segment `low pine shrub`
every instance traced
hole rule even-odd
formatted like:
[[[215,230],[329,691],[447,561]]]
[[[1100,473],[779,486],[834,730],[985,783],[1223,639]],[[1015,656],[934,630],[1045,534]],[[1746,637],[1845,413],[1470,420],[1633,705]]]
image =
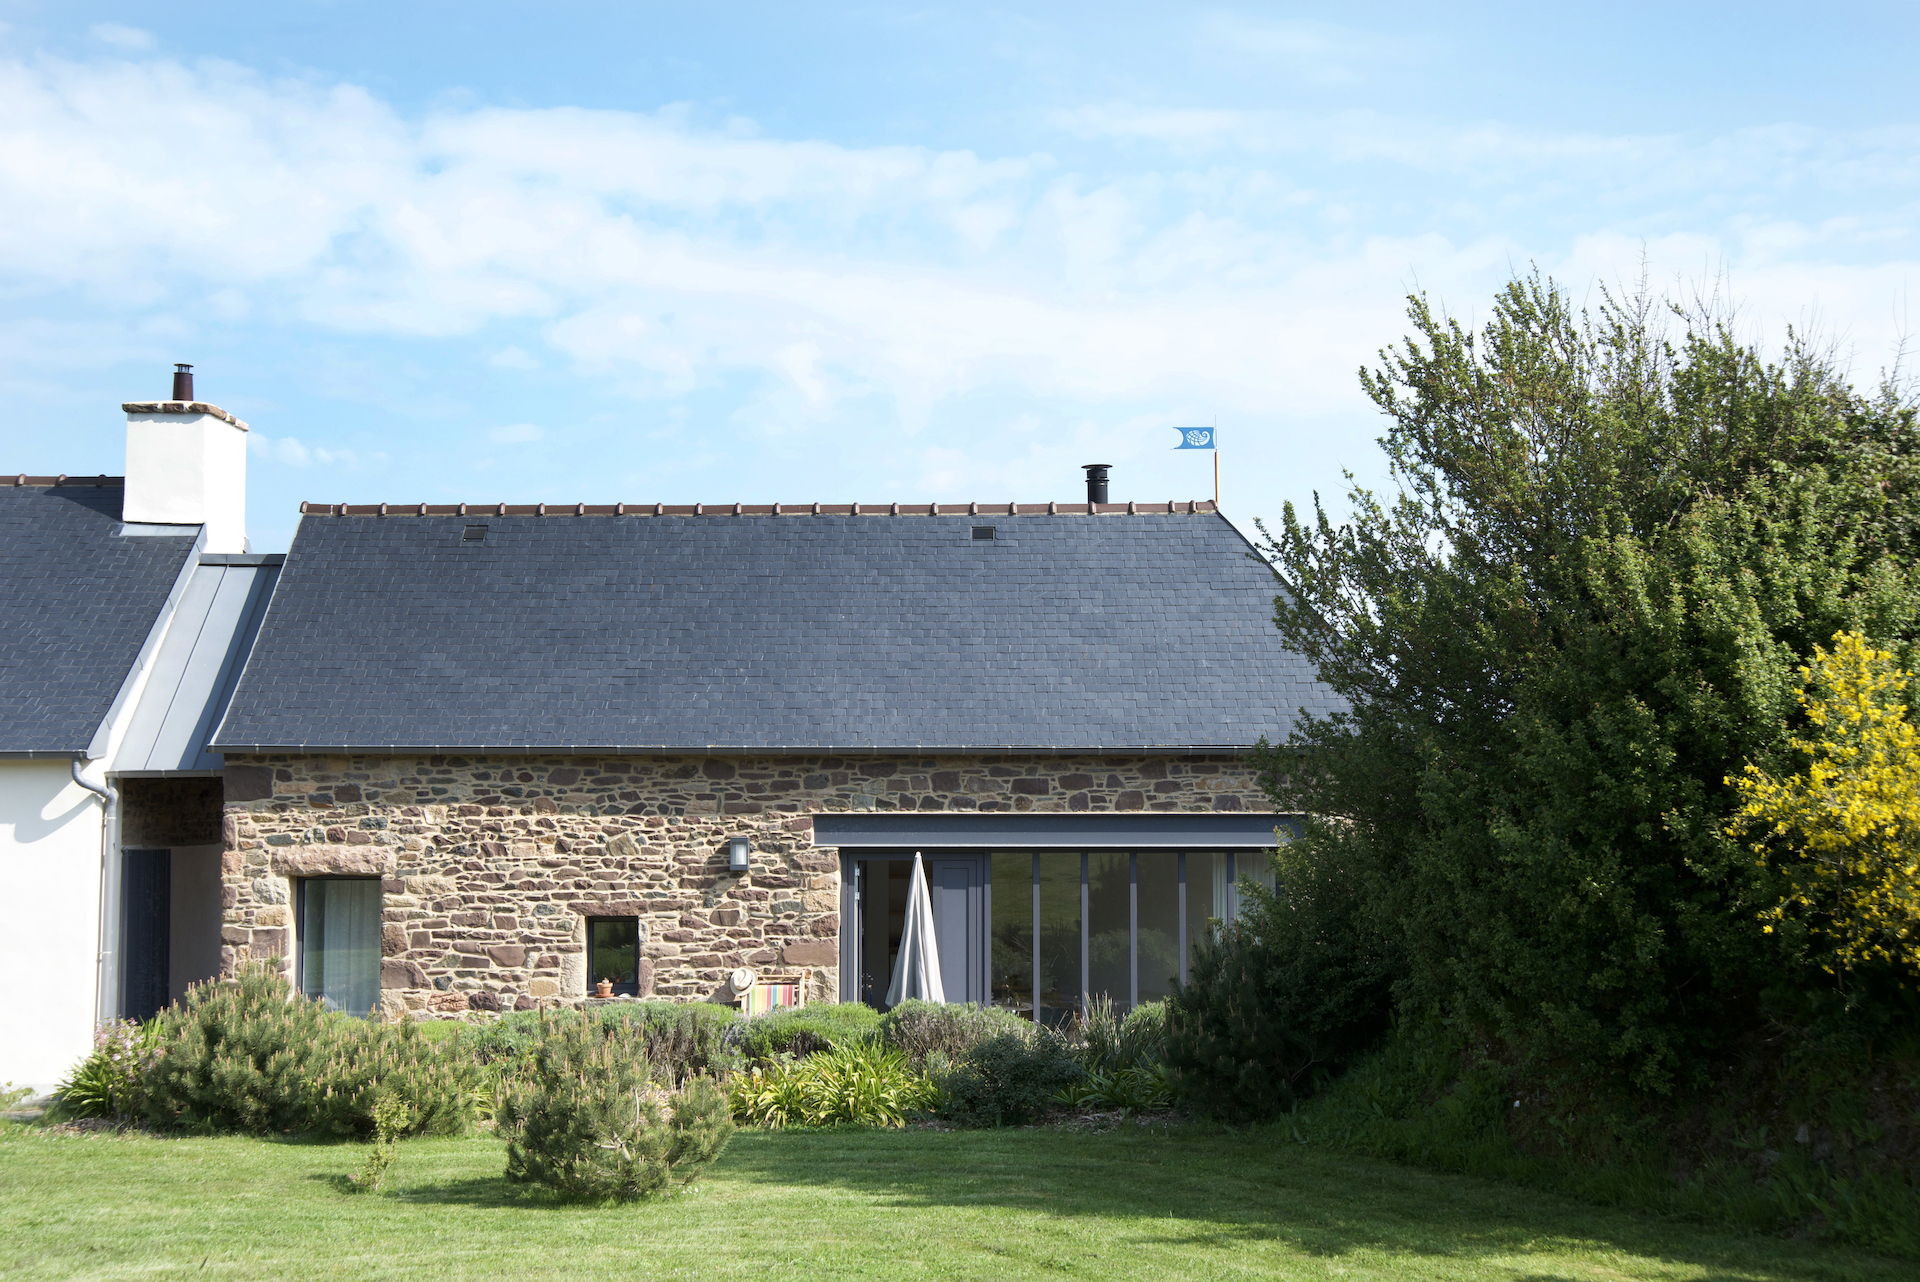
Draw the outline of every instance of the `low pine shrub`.
[[[727,1033],[729,1045],[738,1049],[749,1063],[764,1066],[783,1056],[800,1058],[874,1036],[883,1018],[866,1004],[849,1002],[807,1006],[792,1010],[781,1010],[737,1022]]]
[[[878,1023],[882,1041],[904,1053],[916,1064],[925,1066],[932,1056],[936,1063],[958,1061],[975,1047],[1002,1035],[1024,1036],[1031,1026],[1009,1011],[967,1003],[949,1005],[916,1000],[904,1001],[887,1012]]]
[[[990,1038],[972,1047],[939,1081],[942,1098],[939,1116],[965,1127],[1021,1126],[1042,1119],[1086,1075],[1062,1038],[1043,1030],[1025,1035],[1009,1033]]]
[[[161,1053],[143,1077],[144,1111],[154,1126],[212,1132],[270,1133],[305,1130],[311,1112],[303,1065],[307,1049],[316,1043],[328,1014],[319,1003],[292,997],[286,978],[264,965],[246,968],[234,981],[194,985],[183,1001],[155,1016]]]
[[[1166,1060],[1183,1103],[1198,1113],[1236,1121],[1264,1117],[1289,1108],[1381,1038],[1389,1023],[1393,950],[1363,915],[1361,882],[1339,865],[1336,855],[1350,852],[1334,841],[1284,848],[1276,861],[1279,887],[1273,892],[1243,881],[1240,891],[1249,904],[1239,921],[1218,925],[1193,951],[1187,980],[1168,998],[1165,1022]]]
[[[454,1043],[436,1046],[410,1025],[390,1026],[325,1010],[321,1004],[292,993],[286,978],[268,967],[250,967],[233,981],[193,985],[184,1000],[151,1021],[158,1052],[140,1079],[141,1106],[148,1121],[158,1127],[217,1132],[275,1133],[317,1129],[333,1135],[366,1136],[375,1131],[374,1107],[384,1096],[396,1096],[410,1113],[413,1133],[456,1134],[470,1125],[480,1081],[475,1062]]]
[[[568,1198],[629,1201],[670,1192],[696,1179],[723,1151],[734,1130],[725,1097],[709,1078],[692,1079],[676,1092],[651,1082],[651,1068],[643,1055],[645,1032],[634,1026],[598,1027],[583,1020],[547,1021],[523,1077],[509,1090],[499,1112],[498,1127],[509,1144],[506,1174],[510,1180],[538,1184]]]
[[[426,1036],[411,1022],[388,1026],[333,1014],[322,1023],[316,1040],[307,1048],[302,1071],[309,1097],[308,1128],[339,1136],[362,1137],[377,1133],[381,1102],[393,1098],[408,1118],[403,1134],[459,1135],[471,1128],[483,1086],[481,1070],[473,1058]]]
[[[775,1130],[790,1125],[817,1127],[841,1125],[901,1127],[913,1116],[933,1111],[940,1095],[933,1081],[902,1052],[872,1039],[849,1039],[832,1049],[735,1077],[730,1097],[736,1119]]]

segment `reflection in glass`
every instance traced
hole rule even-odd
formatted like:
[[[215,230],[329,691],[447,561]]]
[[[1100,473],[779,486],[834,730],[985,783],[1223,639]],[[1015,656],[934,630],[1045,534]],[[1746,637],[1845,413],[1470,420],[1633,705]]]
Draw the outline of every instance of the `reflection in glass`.
[[[603,979],[610,981],[616,994],[638,995],[638,962],[639,956],[638,923],[637,918],[596,918],[588,921],[588,977],[591,984]]]
[[[1040,1020],[1048,1025],[1063,1025],[1080,1007],[1081,985],[1080,854],[1045,853],[1038,856],[1040,868],[1039,948],[1040,960]]]
[[[1088,992],[1091,997],[1108,997],[1120,1011],[1128,1009],[1132,1000],[1130,908],[1130,856],[1124,853],[1100,852],[1088,856]]]
[[[1178,855],[1167,852],[1144,852],[1138,855],[1138,990],[1141,1003],[1167,997],[1171,990],[1171,982],[1179,973],[1178,941],[1179,937]]]
[[[1273,853],[1269,851],[1243,851],[1238,853],[1236,860],[1236,882],[1251,882],[1270,892],[1274,889],[1276,882]],[[1245,912],[1247,905],[1247,897],[1239,892],[1236,886],[1236,916]]]
[[[911,875],[911,861],[895,858],[862,859],[856,863],[860,930],[858,992],[860,1000],[883,1009],[901,940]]]
[[[992,911],[991,934],[991,1000],[994,1005],[1031,1016],[1033,1001],[1033,857],[1030,853],[997,853],[991,856],[991,893]]]
[[[1210,937],[1214,925],[1227,919],[1230,912],[1228,897],[1231,884],[1227,868],[1227,857],[1224,853],[1194,852],[1186,855],[1187,899],[1187,939],[1190,958],[1193,951]]]

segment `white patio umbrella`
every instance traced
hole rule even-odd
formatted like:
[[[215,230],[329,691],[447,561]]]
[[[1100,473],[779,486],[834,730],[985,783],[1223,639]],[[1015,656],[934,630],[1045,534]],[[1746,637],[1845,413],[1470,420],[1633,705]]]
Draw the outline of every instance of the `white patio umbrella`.
[[[931,902],[920,853],[915,853],[901,941],[886,1000],[889,1008],[911,997],[944,1004],[945,998],[941,977]]]

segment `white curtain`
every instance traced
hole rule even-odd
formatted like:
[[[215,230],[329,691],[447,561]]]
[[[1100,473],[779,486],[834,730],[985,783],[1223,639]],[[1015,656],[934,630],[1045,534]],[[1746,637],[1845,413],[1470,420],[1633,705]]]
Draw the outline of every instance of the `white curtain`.
[[[1271,891],[1276,885],[1271,854],[1261,851],[1241,851],[1232,856],[1222,853],[1198,857],[1212,860],[1212,916],[1224,922],[1239,915],[1232,910],[1237,899],[1242,913],[1246,907],[1246,898],[1234,892],[1234,882],[1249,881]],[[1194,857],[1190,856],[1190,868]]]
[[[920,853],[915,853],[908,900],[900,945],[887,997],[889,1008],[911,998],[940,1003],[945,1002],[931,901]]]
[[[304,912],[300,930],[302,987],[307,996],[321,1000],[330,1008],[362,1016],[372,1011],[379,1001],[380,929],[380,883],[378,879],[310,879],[303,886]]]

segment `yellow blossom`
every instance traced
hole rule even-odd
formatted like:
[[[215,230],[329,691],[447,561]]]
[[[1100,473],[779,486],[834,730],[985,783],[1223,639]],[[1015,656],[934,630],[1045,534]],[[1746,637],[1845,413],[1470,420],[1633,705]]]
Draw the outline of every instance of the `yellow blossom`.
[[[1740,777],[1727,780],[1740,794],[1743,804],[1727,827],[1728,835],[1748,837],[1764,862],[1780,858],[1792,891],[1761,915],[1769,930],[1790,914],[1803,918],[1834,943],[1834,961],[1842,968],[1889,960],[1920,971],[1920,733],[1908,717],[1907,692],[1912,679],[1889,652],[1873,648],[1858,632],[1836,633],[1832,653],[1816,646],[1813,664],[1800,670],[1806,686],[1799,698],[1813,729],[1809,738],[1790,741],[1808,762],[1802,771],[1777,780],[1750,763]]]

